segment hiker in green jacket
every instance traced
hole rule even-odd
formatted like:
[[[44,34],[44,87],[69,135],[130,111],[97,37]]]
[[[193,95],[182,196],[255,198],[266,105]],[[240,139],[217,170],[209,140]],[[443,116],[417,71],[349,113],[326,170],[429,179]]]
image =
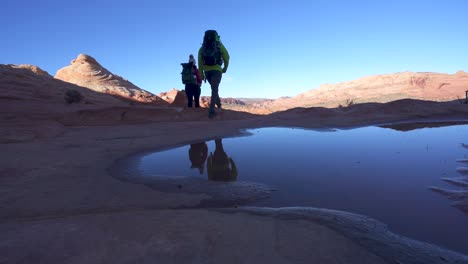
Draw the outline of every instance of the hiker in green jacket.
[[[209,109],[209,118],[215,117],[216,113],[214,109],[216,104],[217,108],[221,108],[221,103],[218,92],[222,76],[222,73],[226,73],[229,63],[230,56],[227,50],[221,42],[220,37],[214,29],[205,31],[202,47],[199,49],[198,58],[198,62],[200,75],[203,80],[208,80],[211,86],[212,93],[211,94],[211,99]]]
[[[223,148],[222,139],[215,139],[215,151],[208,156],[207,165],[208,179],[212,181],[226,181],[224,182],[232,181],[236,181],[238,175],[237,168],[232,158],[227,155]]]

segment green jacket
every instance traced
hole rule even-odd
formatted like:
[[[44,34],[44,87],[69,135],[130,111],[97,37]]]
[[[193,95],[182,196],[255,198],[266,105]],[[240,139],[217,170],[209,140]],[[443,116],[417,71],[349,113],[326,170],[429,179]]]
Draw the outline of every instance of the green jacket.
[[[226,181],[224,182],[232,181],[236,181],[238,175],[237,168],[232,158],[228,158],[226,154],[224,157],[218,157],[218,159],[215,158],[211,152],[207,161],[208,179],[214,181]]]
[[[203,62],[202,54],[203,46],[199,49],[198,56],[198,67],[203,80],[204,72],[215,70],[222,72],[226,72],[228,68],[229,64],[229,61],[230,57],[228,52],[224,45],[220,42],[219,41],[219,45],[224,64],[222,68],[220,65],[211,65],[213,66],[204,65]]]

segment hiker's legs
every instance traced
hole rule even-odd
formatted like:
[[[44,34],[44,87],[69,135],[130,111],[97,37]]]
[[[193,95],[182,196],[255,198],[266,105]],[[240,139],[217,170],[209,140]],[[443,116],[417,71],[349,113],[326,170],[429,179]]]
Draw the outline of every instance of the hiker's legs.
[[[229,161],[228,157],[225,151],[224,150],[222,142],[222,139],[215,139],[215,150],[213,156],[213,158],[218,165],[222,164],[226,167],[228,167]]]
[[[200,101],[201,90],[200,86],[196,85],[198,86],[194,89],[194,93],[195,107],[198,108],[200,107],[199,99]]]
[[[215,138],[215,153],[216,151],[225,152],[223,147],[222,140],[221,138],[217,138],[216,140]]]
[[[220,98],[218,93],[218,99],[216,105],[218,108],[221,108],[221,103]]]
[[[214,70],[216,71],[209,71],[205,73],[206,77],[209,82],[211,86],[212,93],[211,94],[211,99],[209,109],[210,112],[214,112],[214,108],[216,104],[220,104],[220,101],[218,92],[220,81],[221,83],[222,73],[219,71]]]
[[[192,84],[188,84],[185,86],[185,90],[187,98],[187,102],[189,103],[186,105],[190,108],[192,107],[193,95],[193,86]]]

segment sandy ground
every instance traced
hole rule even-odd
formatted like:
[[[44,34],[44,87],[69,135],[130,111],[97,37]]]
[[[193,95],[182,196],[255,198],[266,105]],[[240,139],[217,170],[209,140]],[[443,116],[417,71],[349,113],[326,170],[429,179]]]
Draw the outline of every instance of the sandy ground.
[[[1,127],[0,190],[0,263],[426,263],[468,263],[468,258],[460,254],[393,234],[383,224],[364,216],[312,208],[263,208],[239,207],[219,208],[199,207],[203,200],[212,199],[208,193],[162,192],[143,185],[125,183],[110,176],[110,170],[116,161],[136,152],[156,150],[212,138],[241,135],[244,129],[273,126],[292,126],[308,128],[328,128],[360,126],[418,120],[437,120],[468,119],[468,106],[455,103],[442,103],[402,101],[391,104],[364,104],[342,109],[313,108],[292,110],[267,116],[257,116],[224,110],[213,120],[207,120],[206,110],[135,108],[102,108],[91,106],[64,109],[6,100],[0,106]]]

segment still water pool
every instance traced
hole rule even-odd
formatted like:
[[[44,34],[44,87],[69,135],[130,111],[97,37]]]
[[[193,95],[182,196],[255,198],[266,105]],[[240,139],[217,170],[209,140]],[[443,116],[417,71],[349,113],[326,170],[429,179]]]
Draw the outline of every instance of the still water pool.
[[[429,185],[451,189],[457,189],[440,179],[461,176],[455,169],[461,165],[455,161],[468,157],[468,149],[460,143],[468,143],[468,124],[434,128],[425,128],[406,131],[389,128],[375,127],[358,128],[349,130],[317,131],[288,128],[267,128],[250,130],[251,136],[218,139],[205,142],[199,142],[170,150],[148,154],[141,157],[138,167],[141,177],[150,178],[154,175],[165,176],[179,175],[217,181],[243,181],[264,183],[276,190],[269,198],[257,202],[252,205],[273,207],[296,206],[308,206],[342,210],[370,216],[387,224],[390,230],[396,233],[468,254],[468,215],[453,207],[447,198],[428,189]]]

